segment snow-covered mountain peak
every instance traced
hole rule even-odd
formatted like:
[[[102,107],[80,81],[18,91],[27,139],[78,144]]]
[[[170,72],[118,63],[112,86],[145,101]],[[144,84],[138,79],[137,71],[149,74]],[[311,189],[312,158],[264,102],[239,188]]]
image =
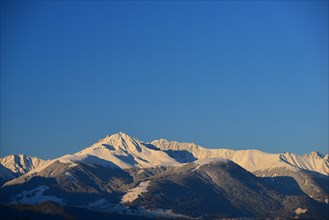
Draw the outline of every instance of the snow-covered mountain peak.
[[[172,158],[164,152],[153,149],[148,147],[141,141],[122,132],[116,133],[118,134],[109,135],[90,146],[72,155],[67,155],[59,159],[61,162],[68,163],[85,162],[87,163],[98,164],[123,168],[130,168],[135,166],[140,167],[148,167],[160,165],[175,165],[179,164]]]
[[[123,132],[119,132],[114,134],[108,135],[102,140],[105,140],[118,141],[123,140],[127,141],[138,140],[135,138],[130,136]]]
[[[1,158],[0,159],[0,163],[4,166],[11,170],[14,173],[23,173],[27,172],[32,169],[41,164],[45,161],[37,157],[27,156],[23,154],[19,154],[17,155],[11,155]]]
[[[8,180],[26,173],[46,163],[47,162],[39,158],[30,156],[27,156],[23,154],[19,154],[17,155],[11,155],[1,158],[0,159],[0,169],[0,177],[3,179]]]
[[[320,153],[316,151],[314,151],[310,152],[307,156],[310,158],[315,159],[321,158],[319,159],[325,158],[323,157],[325,156]]]
[[[94,151],[100,150],[107,151],[111,154],[120,154],[120,155],[124,154],[137,153],[142,151],[142,147],[144,144],[143,142],[122,132],[119,132],[119,133],[108,135],[104,138],[100,140],[96,143],[89,147],[81,151],[83,153],[90,153]]]

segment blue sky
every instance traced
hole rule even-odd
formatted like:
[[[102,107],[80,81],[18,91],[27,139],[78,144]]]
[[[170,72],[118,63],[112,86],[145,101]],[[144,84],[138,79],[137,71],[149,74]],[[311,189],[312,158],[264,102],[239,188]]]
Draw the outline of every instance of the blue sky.
[[[328,154],[328,1],[213,1],[203,2],[193,1],[139,2],[133,1],[117,2],[60,1],[38,2],[7,2],[1,1],[1,156],[22,153],[48,159],[75,152],[88,146],[108,134],[122,131],[145,141],[161,138],[180,141],[193,142],[209,148],[256,149],[268,152],[292,152],[302,154],[315,150]]]

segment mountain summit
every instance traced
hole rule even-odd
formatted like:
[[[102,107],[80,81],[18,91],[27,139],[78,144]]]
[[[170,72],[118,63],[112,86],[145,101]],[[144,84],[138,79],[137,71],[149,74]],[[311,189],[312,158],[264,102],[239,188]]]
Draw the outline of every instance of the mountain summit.
[[[109,135],[99,141],[91,146],[82,150],[72,155],[66,155],[63,157],[59,158],[59,161],[66,163],[73,163],[81,162],[95,164],[101,164],[107,166],[117,167],[127,169],[125,168],[140,167],[151,167],[161,165],[166,165],[171,166],[179,164],[164,152],[147,147],[143,142],[124,133],[120,132],[120,133]]]

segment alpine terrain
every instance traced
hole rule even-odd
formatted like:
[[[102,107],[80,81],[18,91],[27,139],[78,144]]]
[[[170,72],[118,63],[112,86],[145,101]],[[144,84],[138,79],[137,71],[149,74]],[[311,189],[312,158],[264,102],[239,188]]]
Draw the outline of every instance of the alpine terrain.
[[[254,150],[207,149],[192,143],[182,143],[161,139],[146,143],[121,132],[116,134],[109,135],[77,153],[45,161],[39,158],[22,155],[11,155],[0,159],[1,174],[0,207],[1,219],[11,219],[28,217],[32,219],[137,219],[153,218],[160,219],[220,219],[243,218],[255,219],[272,218],[291,219],[295,218],[316,219],[329,219],[329,156],[314,152],[304,155],[297,155],[292,153],[272,154]]]

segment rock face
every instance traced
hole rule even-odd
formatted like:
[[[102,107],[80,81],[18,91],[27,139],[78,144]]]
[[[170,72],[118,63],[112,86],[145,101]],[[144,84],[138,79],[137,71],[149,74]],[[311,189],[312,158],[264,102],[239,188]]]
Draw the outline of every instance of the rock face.
[[[207,219],[230,218],[306,218],[325,219],[329,217],[326,211],[328,207],[328,157],[314,152],[303,156],[286,153],[282,154],[270,154],[254,150],[236,151],[224,149],[208,149],[188,143],[169,142],[163,139],[149,143],[145,143],[123,133],[108,136],[89,147],[77,153],[46,161],[31,159],[31,163],[22,162],[18,164],[12,163],[13,170],[6,167],[12,174],[14,179],[6,182],[0,189],[0,204],[15,205],[23,204],[36,205],[47,201],[51,201],[65,207],[77,207],[101,212],[156,218],[192,218]],[[14,175],[15,166],[21,173]],[[1,162],[10,160],[2,158]]]

